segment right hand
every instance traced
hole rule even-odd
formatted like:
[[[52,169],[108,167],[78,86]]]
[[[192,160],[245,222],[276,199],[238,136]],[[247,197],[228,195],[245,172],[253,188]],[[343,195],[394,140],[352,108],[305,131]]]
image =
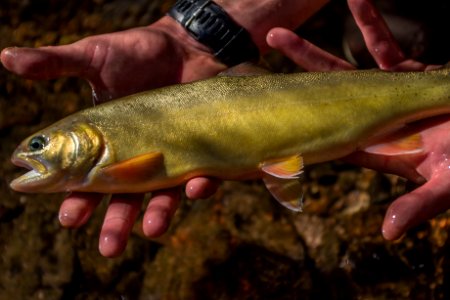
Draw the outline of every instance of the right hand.
[[[398,239],[409,229],[449,209],[450,205],[450,189],[448,185],[450,178],[450,164],[447,159],[450,155],[450,141],[448,134],[450,127],[450,117],[447,115],[416,123],[418,131],[422,137],[424,156],[385,156],[369,154],[365,152],[356,152],[345,158],[346,161],[387,173],[396,174],[423,185],[395,200],[389,207],[386,213],[382,229],[383,235],[388,240]],[[349,6],[356,21],[364,37],[368,49],[380,68],[386,71],[423,71],[435,69],[437,65],[426,65],[416,61],[406,59],[380,15],[370,0],[348,0]],[[298,64],[309,70],[319,71],[346,70],[355,69],[352,65],[320,49],[308,42],[298,37],[291,31],[281,28],[275,28],[268,34],[268,44],[282,52]]]

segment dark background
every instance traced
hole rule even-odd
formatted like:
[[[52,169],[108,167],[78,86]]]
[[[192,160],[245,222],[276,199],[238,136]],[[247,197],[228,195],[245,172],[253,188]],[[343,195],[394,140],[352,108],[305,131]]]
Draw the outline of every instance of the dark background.
[[[444,214],[414,229],[398,242],[385,242],[380,233],[381,223],[388,203],[408,188],[402,179],[336,162],[309,167],[305,177],[305,213],[293,215],[275,203],[260,182],[225,183],[211,199],[194,202],[184,202],[169,233],[156,241],[144,240],[135,230],[125,253],[117,259],[107,259],[100,256],[97,249],[99,232],[106,201],[86,226],[77,230],[62,229],[56,216],[63,195],[29,195],[12,192],[7,184],[22,171],[10,164],[9,158],[14,148],[24,137],[72,112],[91,105],[91,91],[86,83],[78,79],[70,78],[41,82],[25,80],[0,69],[0,299],[450,299],[450,241],[448,237],[450,214]],[[0,7],[0,48],[11,46],[39,46],[71,43],[85,36],[150,24],[170,7],[170,1],[103,1],[26,1],[2,0]],[[409,56],[430,63],[444,63],[449,60],[449,8],[446,0],[418,1],[378,1]],[[350,46],[353,59],[363,68],[371,68],[373,64],[359,42],[357,33],[349,22],[345,1],[334,1],[298,30],[302,36],[344,58],[343,45]],[[275,71],[292,71],[297,70],[289,61],[271,53],[266,57]]]

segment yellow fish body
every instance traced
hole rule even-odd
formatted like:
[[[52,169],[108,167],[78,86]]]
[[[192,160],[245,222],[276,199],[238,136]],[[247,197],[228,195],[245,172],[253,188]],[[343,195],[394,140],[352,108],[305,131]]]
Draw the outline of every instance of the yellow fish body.
[[[127,193],[146,192],[178,185],[195,176],[207,176],[230,180],[263,178],[268,188],[278,200],[293,209],[300,209],[298,202],[300,190],[297,179],[304,164],[311,164],[340,158],[356,150],[365,149],[379,135],[408,122],[443,113],[450,112],[450,77],[449,68],[427,72],[395,73],[376,71],[356,71],[237,77],[218,77],[192,83],[172,86],[137,94],[81,111],[66,118],[24,140],[13,154],[12,162],[32,170],[10,183],[14,190],[25,192],[85,191],[107,193]],[[407,149],[394,154],[405,154],[412,149]]]

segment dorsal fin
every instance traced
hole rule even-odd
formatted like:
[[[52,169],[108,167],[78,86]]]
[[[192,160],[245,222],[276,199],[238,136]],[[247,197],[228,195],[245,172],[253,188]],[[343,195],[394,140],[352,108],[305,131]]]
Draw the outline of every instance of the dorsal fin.
[[[245,62],[229,68],[225,70],[218,74],[218,76],[251,76],[262,75],[266,75],[271,73],[270,71],[254,63],[250,62]]]

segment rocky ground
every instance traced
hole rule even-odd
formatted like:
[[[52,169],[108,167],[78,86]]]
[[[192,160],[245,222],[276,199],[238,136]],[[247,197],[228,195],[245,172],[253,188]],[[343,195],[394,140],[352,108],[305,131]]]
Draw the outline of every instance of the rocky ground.
[[[305,177],[305,213],[292,214],[275,203],[260,182],[224,183],[217,194],[207,200],[183,203],[168,234],[156,241],[146,240],[134,233],[125,253],[117,259],[104,259],[97,251],[98,235],[106,203],[99,209],[89,223],[79,230],[62,229],[57,221],[58,208],[63,195],[28,195],[11,192],[7,183],[22,172],[8,161],[12,151],[22,138],[66,115],[91,104],[91,93],[87,84],[77,79],[64,79],[40,82],[21,79],[0,68],[0,299],[450,299],[450,241],[448,237],[450,214],[444,214],[412,230],[398,242],[385,242],[381,236],[380,227],[388,203],[407,189],[404,180],[337,162],[308,168]],[[23,1],[4,0],[0,8],[0,49],[9,46],[35,46],[70,43],[88,35],[109,32],[150,23],[168,9],[170,1],[135,0]],[[443,1],[427,1],[427,8],[417,1],[397,1],[379,3],[389,13],[399,11],[426,24],[426,42],[414,43],[406,39],[410,55],[438,64],[449,60],[445,32],[448,36],[448,5]],[[344,1],[338,1],[323,11],[300,30],[301,34],[339,54],[345,25],[346,8]],[[292,70],[292,64],[272,55],[267,59],[279,70]],[[364,60],[366,54],[359,52],[354,57]]]

